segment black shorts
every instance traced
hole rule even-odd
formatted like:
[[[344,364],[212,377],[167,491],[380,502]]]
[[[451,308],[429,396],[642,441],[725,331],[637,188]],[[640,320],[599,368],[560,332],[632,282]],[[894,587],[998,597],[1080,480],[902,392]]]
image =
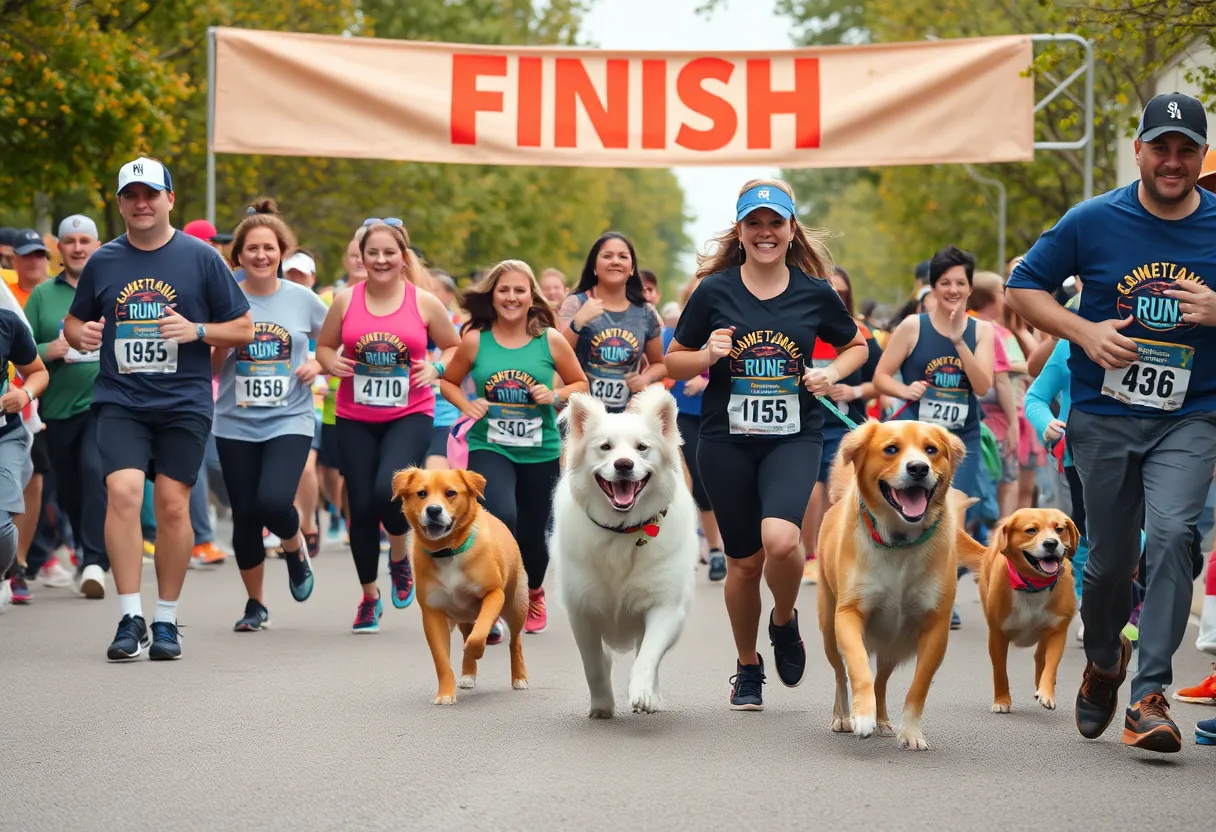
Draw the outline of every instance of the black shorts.
[[[34,473],[44,475],[52,472],[48,446],[47,432],[45,429],[33,435],[33,440],[30,452]]]
[[[681,413],[677,414],[677,425],[683,441],[682,450],[692,483],[692,495],[699,511],[707,511],[711,510],[709,499],[701,480],[697,456],[700,434],[700,415]]]
[[[446,459],[447,455],[447,441],[451,430],[451,426],[433,426],[429,445],[426,454],[428,458],[434,456],[442,457]]]
[[[780,518],[800,527],[818,474],[822,449],[822,438],[818,433],[779,440],[758,440],[750,442],[734,442],[701,438],[697,455],[700,476],[722,536],[726,555],[732,558],[748,558],[762,549],[761,521],[766,518]]]
[[[321,424],[321,436],[320,449],[318,453],[317,464],[335,470],[340,470],[340,455],[339,451],[336,425],[328,424]]]
[[[196,482],[203,460],[212,422],[210,418],[197,412],[134,410],[119,405],[107,403],[96,406],[97,416],[97,436],[104,478],[119,470],[136,469],[153,479],[160,474],[191,487]]]

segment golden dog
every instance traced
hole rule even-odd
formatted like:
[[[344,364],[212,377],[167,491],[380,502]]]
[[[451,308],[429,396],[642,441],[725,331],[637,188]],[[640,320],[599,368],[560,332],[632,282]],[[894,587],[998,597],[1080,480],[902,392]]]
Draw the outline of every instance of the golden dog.
[[[1010,644],[1020,647],[1035,645],[1035,697],[1043,708],[1054,709],[1056,676],[1066,643],[1068,630],[1077,608],[1070,560],[1079,542],[1078,529],[1067,515],[1055,509],[1021,509],[1001,522],[986,553],[979,574],[980,596],[988,626],[988,648],[993,667],[994,690],[992,712],[1010,713],[1011,705],[1007,667],[1007,655]]]
[[[425,634],[439,679],[435,704],[450,705],[456,702],[456,683],[450,661],[452,627],[458,626],[465,640],[460,687],[468,690],[475,686],[478,660],[482,657],[491,628],[502,614],[510,632],[510,660],[512,688],[524,689],[528,687],[521,640],[528,604],[527,580],[518,544],[506,526],[477,502],[484,491],[485,477],[466,470],[427,470],[411,468],[396,472],[392,482],[393,495],[401,499],[403,511],[413,530],[412,561]]]
[[[914,677],[906,698],[898,738],[900,747],[919,751],[929,748],[921,727],[925,697],[946,650],[960,558],[969,565],[978,565],[983,549],[962,530],[965,508],[974,501],[949,486],[966,450],[963,442],[942,427],[914,421],[882,422],[869,421],[844,437],[830,477],[830,490],[834,503],[824,517],[818,542],[820,565],[818,608],[825,653],[836,673],[836,694],[831,730],[864,737],[895,734],[886,710],[886,686],[896,666],[916,656]],[[876,657],[877,674],[871,672],[869,658]]]

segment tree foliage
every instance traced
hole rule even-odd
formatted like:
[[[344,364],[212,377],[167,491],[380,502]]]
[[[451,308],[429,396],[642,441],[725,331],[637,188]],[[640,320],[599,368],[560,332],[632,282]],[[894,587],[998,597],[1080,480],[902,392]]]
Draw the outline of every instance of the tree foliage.
[[[550,266],[576,273],[596,236],[611,227],[632,237],[642,263],[673,284],[684,277],[675,272],[679,256],[689,248],[682,191],[670,171],[420,164],[383,161],[219,155],[217,159],[217,226],[232,229],[255,196],[273,195],[304,247],[318,256],[322,281],[339,277],[347,240],[365,217],[398,216],[405,221],[413,242],[432,263],[460,277],[508,257],[524,259],[538,269]],[[7,176],[4,200],[26,214],[34,190],[52,194],[57,216],[85,208],[105,211],[109,233],[122,230],[110,194],[118,165],[139,152],[163,158],[174,176],[177,198],[174,217],[179,225],[203,215],[205,204],[206,104],[206,28],[212,25],[437,41],[497,44],[576,44],[586,4],[583,0],[411,0],[297,0],[291,3],[267,3],[262,0],[145,0],[141,2],[56,0],[41,28],[22,35],[46,47],[59,20],[71,9],[64,37],[74,43],[93,26],[125,40],[139,53],[122,69],[111,67],[128,95],[142,83],[176,91],[176,95],[144,93],[165,112],[157,119],[145,111],[127,111],[106,138],[68,162],[77,166],[53,178],[37,167],[0,164],[0,176]],[[24,151],[34,160],[59,160],[66,152],[55,130]],[[27,70],[21,78],[29,98],[43,95],[37,75]],[[105,69],[105,47],[95,43],[77,47]],[[0,101],[0,142],[15,132]],[[84,119],[70,132],[88,135],[93,125]],[[108,28],[99,21],[108,14],[116,23]],[[0,0],[0,11],[20,0]],[[88,98],[91,89],[72,93]]]
[[[1154,75],[1170,62],[1200,44],[1216,45],[1216,4],[1202,0],[1081,0],[1071,3],[951,0],[870,0],[864,4],[842,0],[780,0],[780,8],[790,18],[798,43],[817,45],[857,41],[894,42],[1024,33],[1076,32],[1095,43],[1095,193],[1116,186],[1117,147],[1129,139],[1141,109],[1154,92]],[[873,169],[797,170],[785,172],[807,209],[803,220],[831,230],[833,252],[854,278],[858,294],[893,303],[907,294],[915,264],[951,242],[976,252],[981,268],[997,269],[997,191],[972,180],[962,166],[943,165]],[[1082,197],[1083,151],[1039,151],[1033,163],[983,166],[976,172],[1002,181],[1008,190],[1008,257],[1025,251],[1041,233]],[[1048,141],[1072,141],[1083,135],[1081,87],[1078,83],[1037,115],[1036,139]],[[1036,50],[1036,94],[1040,99],[1080,63],[1077,46],[1065,44]],[[1210,94],[1216,93],[1212,67],[1199,67],[1192,78]]]

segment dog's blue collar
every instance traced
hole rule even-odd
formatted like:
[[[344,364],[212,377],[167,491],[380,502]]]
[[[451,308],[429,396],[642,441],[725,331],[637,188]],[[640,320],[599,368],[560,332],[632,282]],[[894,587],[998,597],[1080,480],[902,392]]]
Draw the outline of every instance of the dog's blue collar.
[[[913,540],[895,543],[891,543],[884,541],[878,531],[875,518],[865,505],[859,502],[859,512],[862,523],[866,528],[873,542],[881,548],[901,548],[919,545],[927,541],[935,532],[941,520],[940,514],[931,526],[924,530],[921,535]]]
[[[424,547],[421,548],[432,558],[439,559],[457,556],[467,551],[473,544],[476,538],[476,525],[470,531],[469,535],[463,543],[454,548],[449,546],[435,551],[428,550]]]

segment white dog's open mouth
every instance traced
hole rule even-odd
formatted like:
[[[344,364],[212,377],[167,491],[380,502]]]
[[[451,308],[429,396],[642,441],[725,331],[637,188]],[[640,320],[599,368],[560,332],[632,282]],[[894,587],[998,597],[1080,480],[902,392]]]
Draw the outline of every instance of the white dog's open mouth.
[[[609,498],[614,509],[621,512],[629,511],[634,505],[639,495],[650,479],[650,474],[640,480],[630,480],[626,479],[608,480],[596,475],[595,479],[600,488]]]
[[[921,486],[910,486],[906,488],[893,488],[880,480],[880,489],[887,502],[898,511],[903,519],[909,522],[917,522],[922,519],[927,511],[928,505],[936,490],[936,485],[931,491]]]

